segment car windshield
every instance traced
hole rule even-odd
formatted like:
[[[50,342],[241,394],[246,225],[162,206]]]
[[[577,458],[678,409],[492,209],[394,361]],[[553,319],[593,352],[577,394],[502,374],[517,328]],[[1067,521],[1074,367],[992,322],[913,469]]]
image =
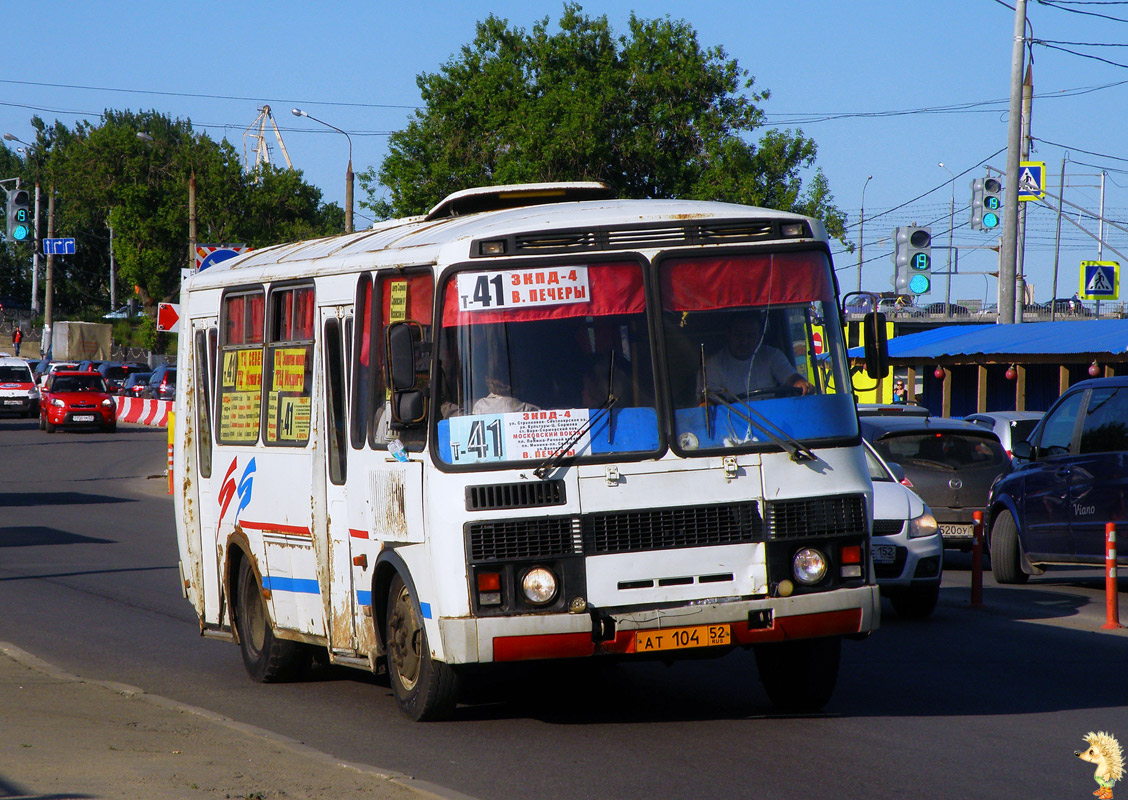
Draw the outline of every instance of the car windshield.
[[[30,371],[27,367],[19,366],[0,366],[0,383],[19,382],[24,383],[28,383],[32,382],[32,377]]]
[[[1037,425],[1039,419],[1026,419],[1022,420],[1014,420],[1010,422],[1011,438],[1012,446],[1015,443],[1027,440],[1030,434]]]
[[[104,392],[106,389],[104,379],[99,375],[65,375],[56,378],[52,388],[53,392],[70,392],[93,391]]]
[[[1006,455],[999,443],[990,439],[947,431],[931,431],[926,432],[887,436],[874,442],[875,448],[884,459],[901,464],[914,464],[955,470],[970,467],[993,467],[1005,465]]]

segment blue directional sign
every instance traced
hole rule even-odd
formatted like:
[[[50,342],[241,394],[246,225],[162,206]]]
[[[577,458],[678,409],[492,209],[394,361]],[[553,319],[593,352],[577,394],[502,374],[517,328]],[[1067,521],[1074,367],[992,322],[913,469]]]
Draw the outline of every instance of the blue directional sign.
[[[75,238],[45,238],[43,241],[43,253],[46,255],[57,255],[61,254],[72,255],[76,252]]]

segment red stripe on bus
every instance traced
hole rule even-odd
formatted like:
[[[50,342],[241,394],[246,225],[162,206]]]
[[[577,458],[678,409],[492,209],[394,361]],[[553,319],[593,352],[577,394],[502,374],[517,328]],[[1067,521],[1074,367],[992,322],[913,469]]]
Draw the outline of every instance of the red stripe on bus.
[[[366,531],[357,529],[351,529],[350,527],[349,532],[353,538],[368,539],[370,534]]]
[[[594,653],[594,645],[590,631],[578,633],[544,634],[538,635],[495,637],[493,641],[494,661],[512,661],[589,656]]]
[[[264,523],[241,520],[238,523],[241,527],[252,530],[306,536],[312,536],[310,529],[304,526],[295,526],[272,523]]]

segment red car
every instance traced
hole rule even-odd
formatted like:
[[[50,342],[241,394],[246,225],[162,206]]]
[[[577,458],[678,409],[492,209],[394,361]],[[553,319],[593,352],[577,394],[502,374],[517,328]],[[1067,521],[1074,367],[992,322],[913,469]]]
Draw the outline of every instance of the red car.
[[[40,429],[52,434],[57,427],[93,427],[112,432],[116,430],[116,403],[109,393],[103,376],[97,372],[64,371],[50,375],[44,386],[40,406]]]

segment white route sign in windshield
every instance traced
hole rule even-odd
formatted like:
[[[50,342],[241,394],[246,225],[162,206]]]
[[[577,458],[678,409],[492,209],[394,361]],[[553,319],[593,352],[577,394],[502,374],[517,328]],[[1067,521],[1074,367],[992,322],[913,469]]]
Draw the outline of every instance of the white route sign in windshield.
[[[493,311],[584,302],[591,302],[591,297],[586,266],[560,266],[500,271],[458,273],[457,278],[458,306],[461,312]]]

